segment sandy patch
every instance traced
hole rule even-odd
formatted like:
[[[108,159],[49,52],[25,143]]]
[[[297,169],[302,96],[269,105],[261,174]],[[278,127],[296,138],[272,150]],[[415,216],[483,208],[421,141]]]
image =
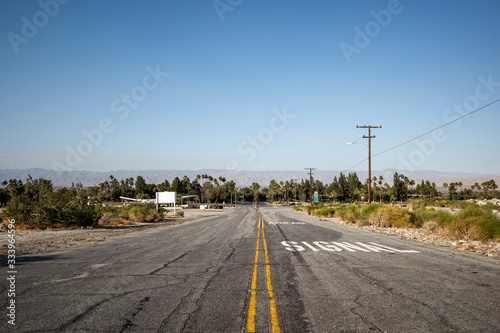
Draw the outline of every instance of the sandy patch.
[[[127,226],[103,228],[80,229],[53,231],[37,231],[25,230],[16,232],[16,255],[32,254],[44,251],[48,251],[59,250],[76,246],[83,246],[92,245],[110,238],[124,235],[132,232],[136,232],[185,223],[220,214],[224,214],[227,210],[226,209],[218,211],[185,210],[185,217],[177,217],[164,221],[152,223],[139,223]],[[6,232],[0,232],[0,256],[2,257],[7,254],[8,241]]]

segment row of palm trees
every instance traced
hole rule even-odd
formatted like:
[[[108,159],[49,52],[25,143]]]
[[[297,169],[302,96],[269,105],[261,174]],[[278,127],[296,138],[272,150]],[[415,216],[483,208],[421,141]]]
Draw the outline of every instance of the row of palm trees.
[[[494,180],[490,180],[484,182],[480,184],[477,182],[469,188],[473,193],[474,198],[477,198],[479,192],[483,191],[484,198],[490,197],[492,191],[498,188]],[[457,197],[458,195],[463,196],[462,188],[463,184],[462,182],[453,182],[449,184],[447,183],[443,183],[443,186],[447,189],[449,194],[452,199]],[[457,193],[456,187],[459,187],[461,193]]]

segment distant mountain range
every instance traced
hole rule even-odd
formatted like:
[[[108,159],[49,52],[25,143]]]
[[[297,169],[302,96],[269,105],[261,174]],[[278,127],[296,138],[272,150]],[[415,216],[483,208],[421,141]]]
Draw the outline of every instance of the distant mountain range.
[[[174,178],[186,176],[193,180],[199,175],[207,174],[215,178],[224,177],[228,180],[234,180],[238,187],[244,187],[256,182],[263,186],[267,186],[272,179],[278,181],[286,181],[292,179],[307,179],[309,175],[307,170],[291,171],[238,171],[216,170],[123,170],[104,172],[82,171],[57,171],[38,168],[31,169],[0,169],[0,182],[12,179],[19,179],[24,182],[30,174],[33,178],[42,178],[51,180],[54,186],[69,186],[73,183],[81,183],[85,186],[96,185],[105,181],[112,175],[119,180],[141,176],[149,183],[161,183],[166,179],[171,182]],[[384,170],[372,170],[372,176],[384,176],[384,182],[391,183],[395,172],[402,173],[417,182],[425,179],[440,185],[444,182],[462,181],[465,186],[492,179],[500,184],[500,174],[489,174],[446,172],[427,170],[410,172],[391,169]],[[339,176],[342,171],[334,170],[315,170],[313,177],[325,183],[331,183],[334,177]],[[358,176],[361,181],[367,178],[368,171],[356,171]]]

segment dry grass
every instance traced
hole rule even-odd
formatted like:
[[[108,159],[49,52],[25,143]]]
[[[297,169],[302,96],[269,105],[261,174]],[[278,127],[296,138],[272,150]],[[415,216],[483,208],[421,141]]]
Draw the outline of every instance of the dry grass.
[[[457,239],[475,240],[485,242],[491,239],[500,240],[500,219],[491,212],[483,210],[479,207],[467,207],[467,208],[459,212],[455,217],[452,223],[448,225],[448,231],[451,236]]]
[[[369,218],[370,223],[376,226],[381,227],[411,228],[413,228],[416,226],[415,221],[416,221],[415,216],[406,209],[397,207],[389,206],[384,206],[372,213]]]
[[[385,228],[391,227],[398,228],[421,228],[439,236],[446,236],[450,238],[485,242],[491,239],[498,241],[500,240],[500,218],[489,210],[473,204],[468,205],[464,205],[465,208],[455,214],[443,210],[427,209],[423,206],[412,212],[407,209],[393,206],[385,205],[374,204],[370,205],[344,205],[335,208],[335,216],[340,218],[347,223],[355,223],[359,226],[372,225]],[[327,214],[325,208],[315,211],[313,215]]]
[[[311,211],[311,215],[315,216],[324,217],[333,217],[335,214],[335,208],[331,207],[325,207]]]

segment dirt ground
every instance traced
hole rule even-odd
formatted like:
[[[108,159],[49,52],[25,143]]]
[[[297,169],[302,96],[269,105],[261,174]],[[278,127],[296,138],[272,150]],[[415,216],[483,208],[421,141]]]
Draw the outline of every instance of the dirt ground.
[[[21,255],[32,254],[44,251],[49,251],[60,250],[71,247],[84,245],[92,245],[110,238],[119,236],[133,232],[138,232],[151,229],[191,222],[206,217],[214,216],[218,214],[224,214],[227,209],[219,211],[209,211],[185,210],[185,217],[178,217],[159,222],[151,223],[139,223],[127,226],[80,229],[49,231],[37,231],[27,230],[17,231],[15,236],[16,256]],[[1,232],[0,235],[0,256],[4,257],[7,253],[8,245],[7,232]]]

